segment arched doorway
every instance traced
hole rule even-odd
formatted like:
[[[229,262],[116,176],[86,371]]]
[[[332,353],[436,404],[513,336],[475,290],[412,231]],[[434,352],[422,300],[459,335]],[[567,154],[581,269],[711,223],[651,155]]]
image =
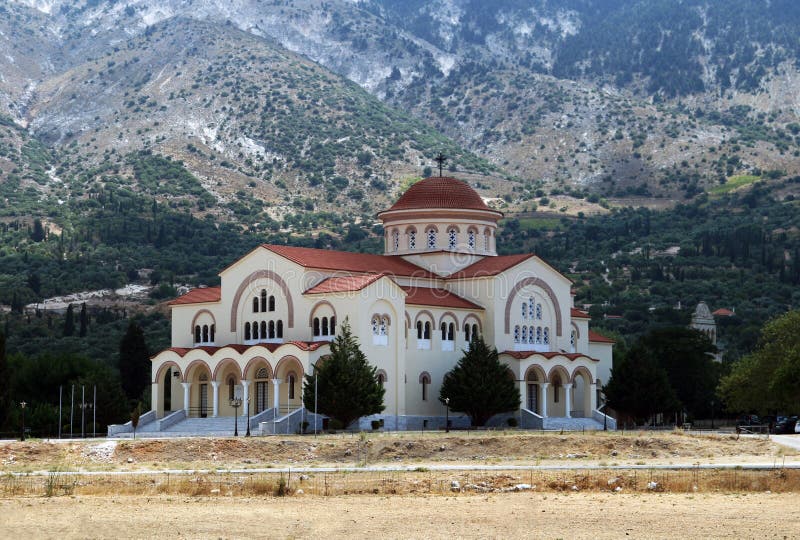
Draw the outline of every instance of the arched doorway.
[[[550,416],[559,417],[567,417],[571,408],[571,381],[567,371],[561,366],[555,366],[550,372],[548,378],[549,385],[548,392],[548,402],[547,409]]]
[[[541,384],[546,381],[544,371],[538,366],[530,366],[526,372],[524,383],[526,386],[526,403],[522,405],[527,409],[539,415],[542,415],[541,392]]]
[[[591,374],[587,368],[580,366],[574,371],[572,379],[573,383],[573,397],[572,416],[579,417],[592,417],[592,378]]]

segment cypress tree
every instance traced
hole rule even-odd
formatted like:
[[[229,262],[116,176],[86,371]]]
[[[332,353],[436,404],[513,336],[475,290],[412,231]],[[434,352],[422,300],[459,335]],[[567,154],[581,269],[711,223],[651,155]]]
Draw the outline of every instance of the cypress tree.
[[[5,335],[0,332],[0,431],[4,428],[8,416],[10,395],[9,380],[9,376],[6,356],[5,341]]]
[[[74,308],[73,304],[69,304],[66,312],[64,325],[63,334],[66,337],[74,335],[75,327],[74,312]]]
[[[134,321],[130,321],[127,330],[120,343],[119,350],[119,368],[123,390],[130,401],[139,400],[150,381],[151,366],[149,353],[142,328]]]
[[[514,376],[507,366],[500,362],[497,349],[493,347],[490,349],[481,336],[477,336],[470,344],[469,348],[453,369],[446,374],[440,390],[439,400],[443,405],[448,397],[450,410],[463,412],[470,416],[473,425],[482,426],[493,416],[497,414],[517,410],[521,402],[519,389],[515,385]]]
[[[376,366],[370,365],[365,355],[360,349],[357,338],[352,335],[347,318],[342,325],[341,331],[330,345],[332,355],[317,364],[314,373],[306,375],[303,396],[304,406],[312,412],[315,408],[315,378],[317,378],[317,403],[319,412],[337,420],[345,427],[360,417],[379,413],[384,410],[383,399],[385,390],[377,381]]]
[[[87,335],[89,319],[88,316],[86,303],[84,302],[82,305],[80,314],[79,319],[80,323],[79,336],[84,337]]]

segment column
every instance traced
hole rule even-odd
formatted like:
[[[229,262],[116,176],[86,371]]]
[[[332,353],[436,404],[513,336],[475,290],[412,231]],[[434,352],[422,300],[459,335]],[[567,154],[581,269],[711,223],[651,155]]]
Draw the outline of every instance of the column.
[[[572,383],[568,382],[564,384],[565,402],[565,418],[571,418],[570,410],[572,405],[571,402],[571,397]]]
[[[523,380],[519,382],[520,396],[521,403],[520,408],[523,409],[527,409],[528,405],[527,400],[527,381]]]
[[[551,383],[544,382],[539,385],[541,398],[540,400],[541,414],[542,417],[547,417],[547,389]]]
[[[159,390],[160,386],[158,382],[153,382],[151,388],[151,410],[156,412],[158,416],[158,400],[162,397]],[[163,409],[162,412],[163,415]]]
[[[190,391],[192,383],[190,382],[182,382],[181,384],[183,388],[184,406],[184,410],[187,417],[189,416],[190,410]]]
[[[219,387],[221,383],[218,381],[211,381],[212,389],[212,411],[213,409],[212,416],[214,417],[218,417],[219,411]]]
[[[272,382],[274,386],[274,393],[273,406],[278,412],[276,416],[278,415],[279,411],[279,389],[281,382],[281,380],[277,378],[273,378]]]
[[[593,417],[593,411],[597,409],[598,405],[596,401],[597,395],[597,387],[596,383],[591,383],[589,386],[590,393],[589,402],[588,407],[589,405],[589,410],[585,412],[585,415],[590,418]]]
[[[242,399],[242,416],[247,416],[249,407],[249,389],[251,381],[243,379],[242,378],[241,382],[243,390]]]

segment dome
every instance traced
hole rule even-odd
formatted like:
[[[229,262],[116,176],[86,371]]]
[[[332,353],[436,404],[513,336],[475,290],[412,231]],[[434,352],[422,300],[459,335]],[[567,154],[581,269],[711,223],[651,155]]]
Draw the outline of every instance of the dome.
[[[458,179],[450,177],[429,177],[418,182],[410,187],[387,212],[399,210],[430,209],[460,209],[493,211],[484,202],[478,193],[466,183]]]

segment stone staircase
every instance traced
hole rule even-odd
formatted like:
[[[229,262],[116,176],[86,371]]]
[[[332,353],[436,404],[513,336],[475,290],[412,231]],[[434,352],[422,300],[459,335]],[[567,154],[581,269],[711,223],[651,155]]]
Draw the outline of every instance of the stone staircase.
[[[546,417],[542,419],[543,423],[543,429],[548,430],[581,431],[603,430],[603,424],[592,418],[577,418],[555,417]]]
[[[234,417],[209,417],[207,418],[185,418],[160,431],[156,422],[144,426],[136,432],[137,437],[201,437],[205,436],[230,437],[234,436]],[[247,429],[247,417],[239,417],[238,422],[239,436],[245,435]],[[254,425],[251,421],[251,433]]]

